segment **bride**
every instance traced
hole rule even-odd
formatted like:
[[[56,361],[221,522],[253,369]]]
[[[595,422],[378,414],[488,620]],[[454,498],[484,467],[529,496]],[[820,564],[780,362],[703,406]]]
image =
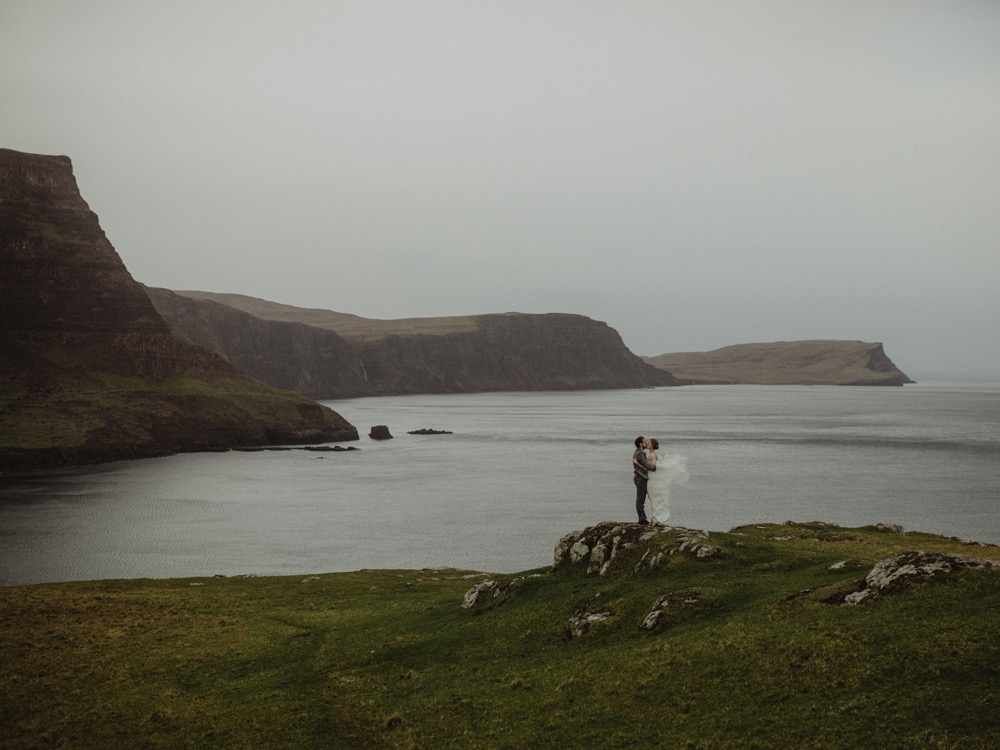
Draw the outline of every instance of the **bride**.
[[[671,489],[687,483],[689,476],[686,466],[687,458],[678,454],[670,453],[665,456],[659,453],[659,444],[657,439],[650,439],[647,454],[647,461],[651,466],[655,466],[657,470],[649,472],[647,492],[650,501],[651,513],[651,522],[656,525],[665,525],[669,519],[669,502]]]

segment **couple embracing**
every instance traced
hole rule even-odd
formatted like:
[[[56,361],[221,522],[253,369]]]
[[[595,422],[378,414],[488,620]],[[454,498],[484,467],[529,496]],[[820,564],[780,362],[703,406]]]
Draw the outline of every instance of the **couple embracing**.
[[[655,439],[648,439],[640,436],[634,441],[635,449],[632,459],[634,481],[636,488],[636,509],[639,525],[650,525],[645,512],[645,498],[649,497],[652,520],[652,524],[662,526],[669,520],[669,502],[671,488],[686,483],[689,477],[686,467],[686,458],[676,454],[669,454],[666,458],[658,452],[660,443]]]

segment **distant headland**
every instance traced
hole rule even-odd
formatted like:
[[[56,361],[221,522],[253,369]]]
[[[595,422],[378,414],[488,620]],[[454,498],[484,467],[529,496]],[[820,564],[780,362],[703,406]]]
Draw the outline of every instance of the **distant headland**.
[[[302,308],[242,295],[146,288],[154,306],[175,331],[219,355],[254,378],[276,387],[294,390],[312,398],[333,399],[366,396],[503,391],[582,390],[675,386],[681,383],[669,373],[644,361],[626,347],[617,331],[606,324],[578,314],[558,313],[538,314],[510,313],[389,320],[370,319],[329,310]]]
[[[805,340],[733,345],[705,352],[670,353],[644,358],[646,362],[670,372],[685,384],[733,384],[899,386],[914,382],[894,364],[885,352],[882,343],[835,340]]]

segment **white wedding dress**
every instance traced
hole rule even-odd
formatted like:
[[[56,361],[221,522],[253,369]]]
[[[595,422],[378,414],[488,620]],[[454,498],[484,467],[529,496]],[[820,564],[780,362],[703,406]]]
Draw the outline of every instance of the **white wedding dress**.
[[[656,470],[648,473],[647,491],[650,502],[651,520],[661,524],[666,524],[670,518],[669,503],[671,490],[688,482],[689,474],[686,468],[687,458],[678,454],[671,453],[666,456],[656,453]]]

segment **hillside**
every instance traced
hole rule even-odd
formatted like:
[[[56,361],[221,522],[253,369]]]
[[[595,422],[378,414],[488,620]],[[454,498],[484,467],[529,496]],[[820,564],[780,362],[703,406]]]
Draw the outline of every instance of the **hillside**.
[[[0,746],[13,750],[41,747],[94,749],[221,747],[288,748],[765,748],[939,748],[981,750],[1000,746],[995,704],[1000,693],[1000,641],[994,636],[1000,590],[1000,549],[884,526],[846,528],[820,523],[753,524],[718,533],[607,522],[567,535],[555,545],[554,567],[501,576],[454,570],[371,570],[274,578],[232,577],[67,583],[0,588]]]
[[[832,340],[806,340],[801,341],[744,344],[729,346],[706,352],[673,353],[644,358],[646,362],[670,372],[685,383],[700,384],[785,384],[824,385],[885,385],[896,386],[914,382],[895,366],[886,354],[881,343]]]
[[[474,316],[462,316],[400,319],[394,320],[370,319],[350,314],[315,308],[303,308],[237,294],[186,290],[175,292],[179,295],[197,300],[214,302],[243,312],[262,320],[297,323],[334,332],[347,339],[365,341],[377,340],[391,335],[443,335],[455,333],[470,333],[478,330]]]
[[[314,442],[357,439],[357,431],[339,415],[295,393],[277,390],[251,379],[214,354],[175,335],[154,308],[142,287],[133,280],[80,193],[68,157],[35,155],[0,149],[0,381],[0,471],[15,471],[241,445]]]
[[[305,309],[234,294],[147,289],[154,304],[172,328],[197,343],[216,352],[248,374],[274,386],[298,391],[311,397],[328,399],[375,395],[532,390],[601,389],[678,385],[671,374],[648,364],[627,349],[618,333],[604,323],[574,314],[499,314],[393,320],[375,320],[327,310]]]

